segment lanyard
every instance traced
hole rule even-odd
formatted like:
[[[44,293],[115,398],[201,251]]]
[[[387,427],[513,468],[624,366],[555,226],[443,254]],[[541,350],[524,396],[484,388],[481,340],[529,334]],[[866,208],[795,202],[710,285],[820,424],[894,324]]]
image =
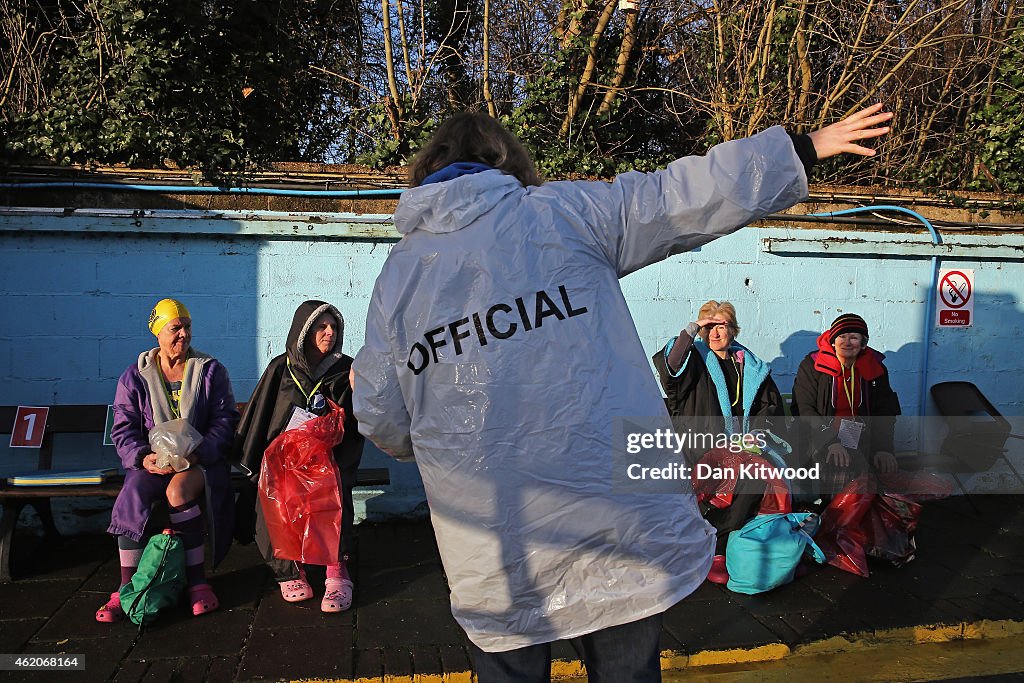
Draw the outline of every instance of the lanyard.
[[[169,382],[161,371],[160,375],[171,413],[174,418],[177,419],[181,417],[180,406],[180,401],[174,399]],[[186,363],[191,356],[191,348],[185,353]],[[179,400],[180,398],[180,389],[179,391]]]
[[[849,380],[847,380],[844,366],[842,373],[842,382],[844,393],[846,394],[850,408],[851,413],[851,417],[856,417],[856,408],[854,404],[854,399],[856,392],[854,388],[855,374],[855,366],[851,366],[850,371],[851,369]]]
[[[732,407],[736,407],[740,399],[741,388],[742,384],[742,367],[736,363],[735,357],[730,354],[730,358],[737,376],[735,398],[731,404]]]
[[[311,403],[312,398],[316,393],[323,381],[323,377],[317,382],[309,393],[304,390],[300,382],[294,373],[292,369],[290,358],[286,360],[286,364],[291,377],[296,385],[305,397],[307,401],[306,407],[309,408]]]

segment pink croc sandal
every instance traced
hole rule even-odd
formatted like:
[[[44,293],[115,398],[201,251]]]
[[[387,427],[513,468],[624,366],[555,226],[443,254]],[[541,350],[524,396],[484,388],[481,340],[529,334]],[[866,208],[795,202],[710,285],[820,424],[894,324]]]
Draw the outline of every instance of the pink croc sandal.
[[[210,585],[205,583],[189,587],[189,597],[191,602],[193,615],[197,616],[214,611],[219,607],[219,602]]]
[[[122,620],[126,616],[121,606],[119,592],[110,593],[110,598],[95,614],[95,618],[97,622],[106,623],[114,623]]]
[[[352,606],[353,598],[353,589],[354,585],[352,581],[348,579],[338,578],[327,578],[325,581],[325,587],[326,591],[321,603],[321,612],[330,613],[345,611]]]
[[[285,601],[293,603],[308,600],[315,596],[311,585],[306,581],[304,575],[300,578],[295,580],[280,582],[279,585],[282,596]]]

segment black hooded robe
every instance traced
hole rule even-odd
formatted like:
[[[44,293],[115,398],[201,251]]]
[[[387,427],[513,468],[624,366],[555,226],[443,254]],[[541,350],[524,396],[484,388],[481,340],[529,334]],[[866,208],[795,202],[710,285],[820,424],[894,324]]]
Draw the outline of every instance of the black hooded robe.
[[[258,481],[264,450],[287,426],[295,406],[309,409],[307,395],[322,378],[317,392],[341,406],[346,414],[344,439],[332,451],[342,479],[343,520],[339,559],[346,559],[351,549],[353,507],[352,492],[364,442],[353,414],[349,372],[353,359],[342,353],[344,319],[335,307],[322,301],[310,300],[300,305],[296,311],[286,340],[286,352],[272,359],[259,381],[242,415],[236,435],[235,460],[248,474],[253,483]],[[236,526],[236,536],[241,540],[252,540],[255,521],[255,539],[264,557],[280,582],[298,578],[298,570],[294,562],[275,559],[255,497],[250,492],[249,501],[245,503],[248,521]],[[316,319],[324,312],[333,314],[338,323],[338,334],[332,349],[315,368],[309,368],[304,351],[304,344]],[[322,409],[309,411],[319,414],[327,413],[326,402]],[[302,386],[296,385],[292,373]]]

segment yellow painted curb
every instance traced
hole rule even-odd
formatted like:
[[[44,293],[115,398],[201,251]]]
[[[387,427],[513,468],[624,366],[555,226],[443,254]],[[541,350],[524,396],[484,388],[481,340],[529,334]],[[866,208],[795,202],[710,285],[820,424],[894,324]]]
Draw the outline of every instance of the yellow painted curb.
[[[896,628],[836,636],[791,648],[781,642],[756,647],[721,650],[708,650],[692,654],[664,650],[660,657],[662,671],[675,671],[698,667],[775,661],[808,656],[866,651],[879,646],[898,644],[910,645],[948,642],[962,640],[991,640],[1024,635],[1024,621],[1006,620],[980,620],[976,622],[962,622],[954,624],[938,624]],[[474,674],[470,671],[435,674],[386,675],[379,677],[351,679],[302,679],[304,683],[474,683]],[[553,680],[578,679],[586,675],[581,661],[552,661],[551,674]]]
[[[790,654],[791,650],[787,645],[780,643],[775,643],[751,648],[740,648],[725,650],[712,650],[699,652],[688,656],[687,667],[707,666],[765,661],[772,661],[782,659]],[[662,670],[671,670],[666,664],[666,659],[663,655],[662,662]]]
[[[572,660],[568,661],[562,660],[554,660],[551,664],[551,679],[561,679],[585,676],[585,671],[581,661],[577,660]]]
[[[1020,621],[1006,620],[981,620],[980,622],[965,624],[965,638],[998,638],[1015,636],[1024,634],[1024,622]]]
[[[662,671],[667,671],[686,668],[689,664],[689,655],[681,653],[667,651],[661,653],[660,663]]]
[[[929,643],[940,643],[960,640],[981,639],[994,639],[1024,634],[1024,622],[1011,620],[981,620],[977,622],[962,622],[954,624],[938,624],[914,626],[855,633],[833,637],[794,647],[793,655],[804,655],[827,654],[868,649],[880,644],[904,643],[909,645]]]

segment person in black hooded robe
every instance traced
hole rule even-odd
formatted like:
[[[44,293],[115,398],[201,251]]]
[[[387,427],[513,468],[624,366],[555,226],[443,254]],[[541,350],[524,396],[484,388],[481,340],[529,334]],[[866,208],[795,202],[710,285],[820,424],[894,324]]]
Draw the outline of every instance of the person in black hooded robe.
[[[254,482],[258,480],[264,452],[273,439],[285,430],[297,408],[319,416],[329,412],[329,399],[345,410],[344,439],[332,451],[341,476],[342,530],[337,564],[328,566],[321,609],[326,612],[342,611],[351,607],[353,584],[346,565],[351,547],[353,507],[352,492],[364,442],[353,415],[351,387],[349,377],[352,358],[342,352],[344,319],[336,307],[323,301],[310,300],[301,304],[296,311],[287,337],[286,352],[272,359],[258,383],[244,411],[237,431],[236,460]],[[275,558],[260,505],[255,504],[255,540],[265,560],[273,571],[284,599],[290,603],[313,598],[313,590],[306,578],[304,567],[298,562]]]

